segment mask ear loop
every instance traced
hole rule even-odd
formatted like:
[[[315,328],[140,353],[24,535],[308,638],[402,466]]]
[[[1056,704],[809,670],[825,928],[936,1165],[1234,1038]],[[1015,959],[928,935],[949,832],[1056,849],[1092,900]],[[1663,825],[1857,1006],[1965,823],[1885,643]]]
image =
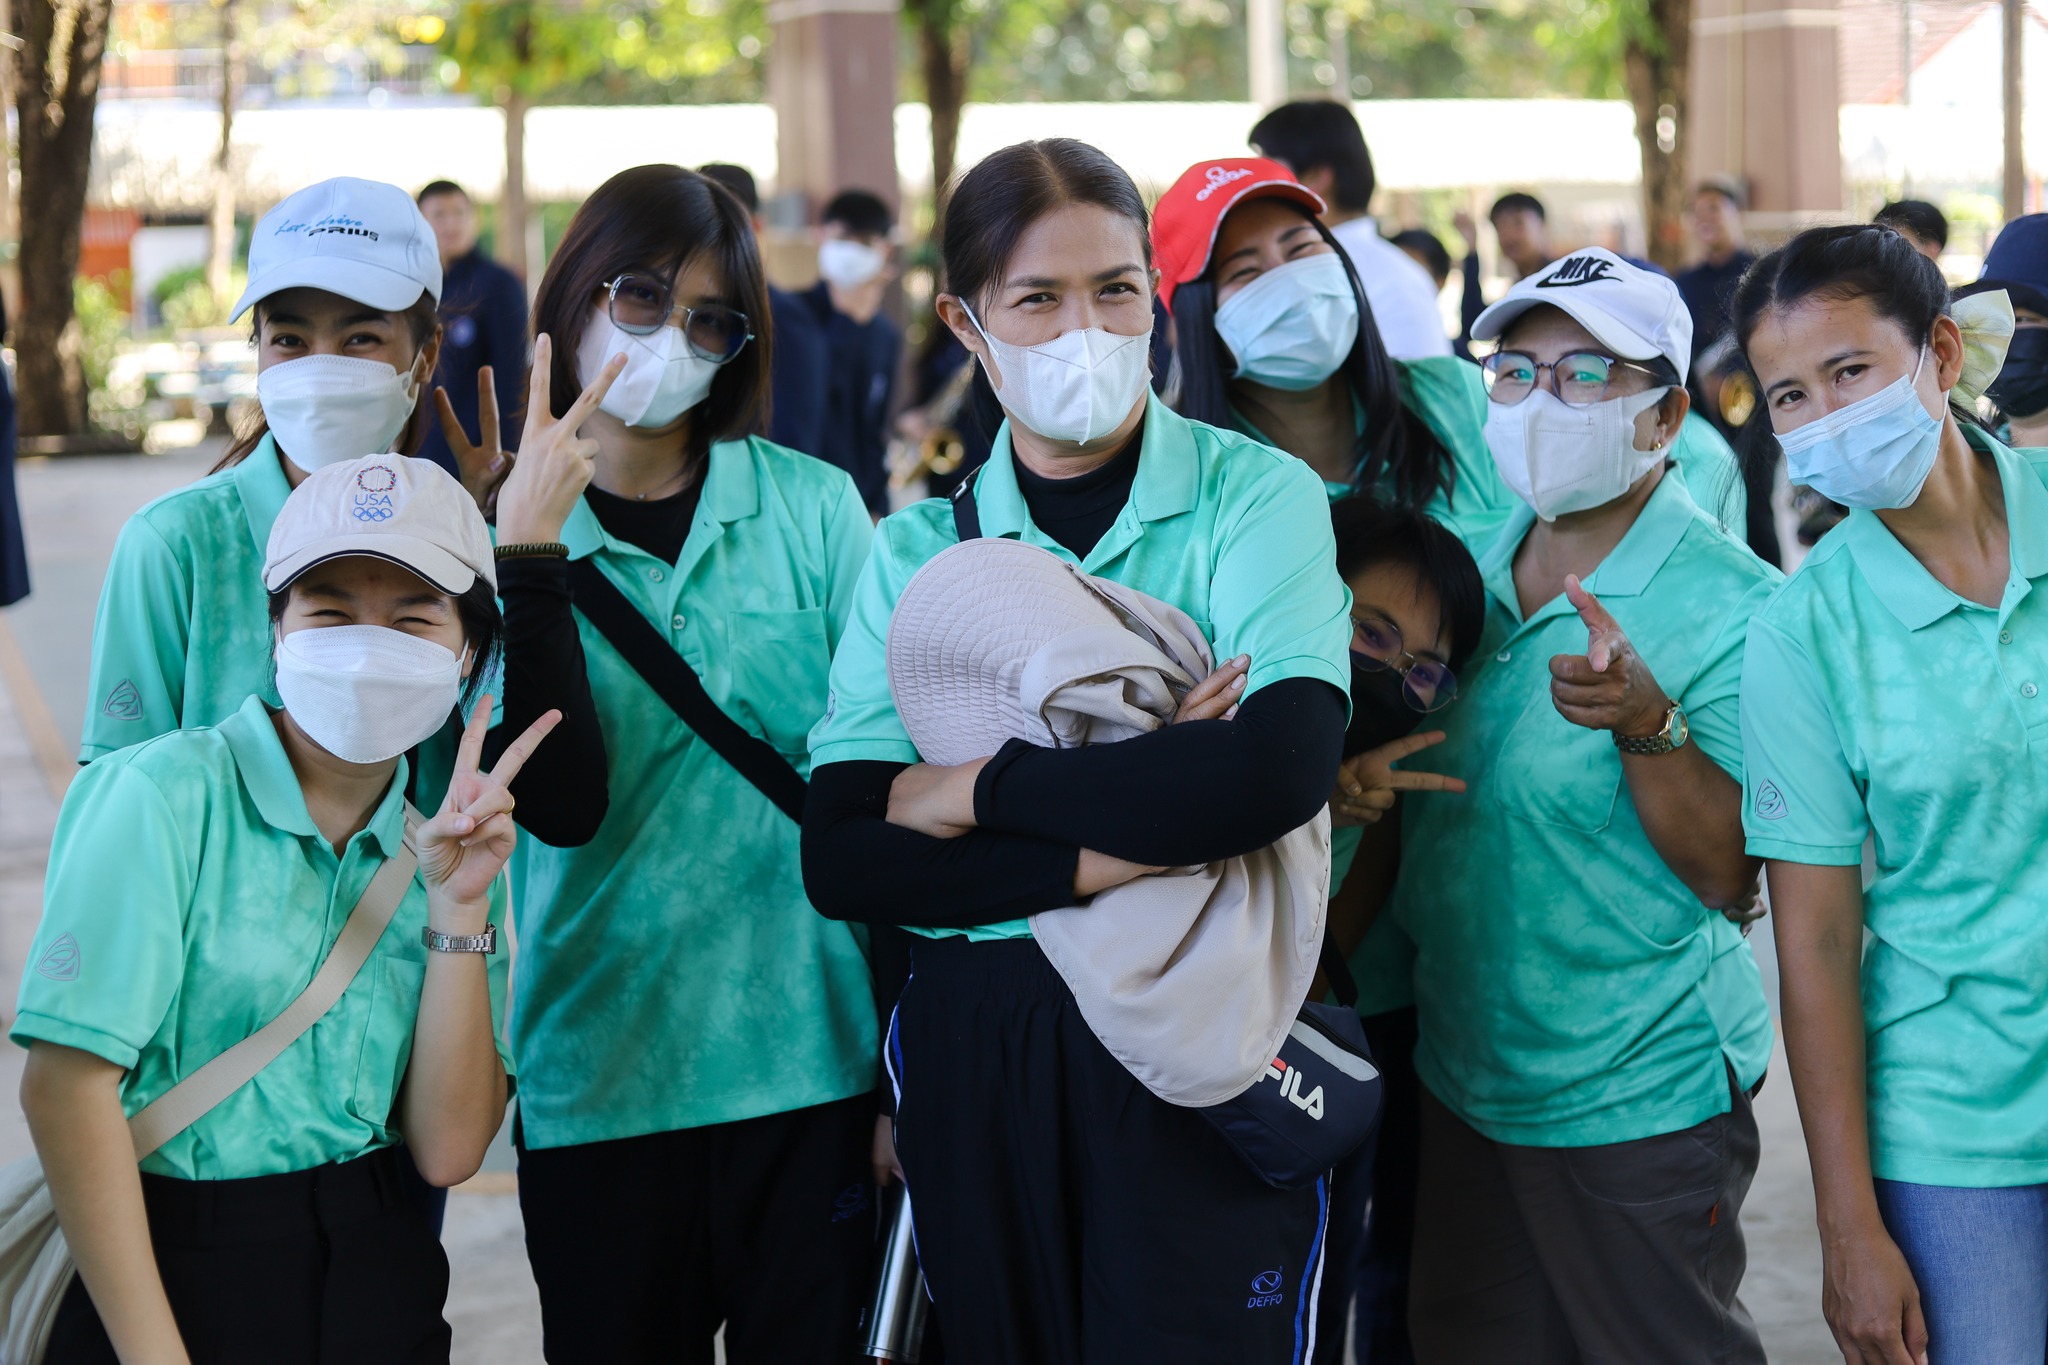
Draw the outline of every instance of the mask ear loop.
[[[1000,343],[989,334],[979,321],[974,311],[963,296],[960,303],[970,322],[989,348],[989,355],[981,358],[986,373],[996,350]],[[989,373],[991,385],[999,394],[1001,386],[994,373]]]

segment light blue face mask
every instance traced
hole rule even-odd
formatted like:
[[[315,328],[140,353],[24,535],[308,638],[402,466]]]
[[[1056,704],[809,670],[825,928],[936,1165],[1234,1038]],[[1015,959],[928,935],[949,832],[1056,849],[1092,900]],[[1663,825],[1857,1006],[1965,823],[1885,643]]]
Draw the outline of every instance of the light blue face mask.
[[[1215,329],[1238,364],[1234,377],[1282,390],[1305,391],[1326,382],[1353,349],[1359,326],[1359,309],[1342,259],[1333,251],[1294,260],[1268,271],[1231,296],[1215,311]]]
[[[1908,507],[1917,499],[1938,455],[1943,420],[1928,411],[1914,386],[1927,354],[1924,344],[1914,372],[1879,391],[1778,437],[1786,458],[1789,482],[1806,486],[1851,509],[1884,510]]]

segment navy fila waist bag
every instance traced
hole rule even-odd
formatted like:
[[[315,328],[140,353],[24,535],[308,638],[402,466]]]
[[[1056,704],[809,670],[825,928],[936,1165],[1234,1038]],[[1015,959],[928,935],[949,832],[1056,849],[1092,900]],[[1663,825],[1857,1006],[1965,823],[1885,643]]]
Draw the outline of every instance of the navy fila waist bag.
[[[1277,1055],[1250,1088],[1228,1102],[1198,1109],[1258,1176],[1276,1188],[1308,1187],[1367,1140],[1379,1116],[1382,1083],[1355,1011],[1357,990],[1348,968],[1325,931],[1322,953],[1323,970],[1340,1005],[1303,1004]],[[973,490],[980,469],[971,472],[950,496],[957,537],[964,542],[982,536]]]
[[[1355,1010],[1357,991],[1347,966],[1326,936],[1322,954],[1325,973],[1340,1004],[1304,1003],[1273,1061],[1251,1087],[1230,1101],[1198,1109],[1256,1174],[1275,1188],[1292,1189],[1309,1186],[1363,1144],[1375,1130],[1382,1102],[1382,1083]]]

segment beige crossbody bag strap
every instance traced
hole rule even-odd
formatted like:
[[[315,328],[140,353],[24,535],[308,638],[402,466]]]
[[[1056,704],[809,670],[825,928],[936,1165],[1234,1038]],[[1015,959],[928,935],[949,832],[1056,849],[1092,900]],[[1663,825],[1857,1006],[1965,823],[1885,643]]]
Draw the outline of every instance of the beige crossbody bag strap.
[[[252,1035],[223,1052],[130,1118],[129,1125],[137,1160],[146,1157],[231,1096],[297,1040],[337,1002],[369,958],[407,892],[418,866],[414,835],[424,818],[408,801],[404,808],[405,831],[400,851],[383,862],[355,904],[337,940],[306,989],[276,1017]]]

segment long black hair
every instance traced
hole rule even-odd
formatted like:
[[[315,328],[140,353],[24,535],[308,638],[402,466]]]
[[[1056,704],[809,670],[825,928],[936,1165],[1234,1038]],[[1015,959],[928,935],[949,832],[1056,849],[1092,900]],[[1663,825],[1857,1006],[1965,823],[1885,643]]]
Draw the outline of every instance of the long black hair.
[[[1076,139],[1054,138],[1015,144],[991,154],[959,176],[944,201],[940,236],[943,264],[943,291],[967,300],[978,317],[986,317],[985,303],[998,285],[1021,236],[1046,214],[1070,204],[1096,205],[1131,221],[1148,268],[1153,257],[1148,215],[1143,198],[1125,170],[1097,148]],[[966,411],[990,439],[1002,423],[1003,412],[984,369],[970,356],[968,363],[976,367]]]
[[[1365,291],[1348,254],[1322,222],[1303,211],[1303,215],[1341,261],[1360,316],[1356,340],[1339,369],[1363,409],[1366,421],[1355,445],[1354,487],[1362,490],[1386,489],[1398,505],[1418,511],[1440,493],[1448,496],[1455,486],[1456,472],[1451,455],[1427,424],[1402,401],[1398,373],[1383,344]],[[1232,360],[1215,327],[1216,287],[1208,275],[1177,286],[1172,297],[1179,385],[1176,408],[1184,417],[1227,429],[1234,425],[1229,394],[1233,371]]]
[[[1353,493],[1330,504],[1339,574],[1345,578],[1380,565],[1395,564],[1411,569],[1424,586],[1435,592],[1452,641],[1446,663],[1456,674],[1475,652],[1485,624],[1485,594],[1482,577],[1473,556],[1457,536],[1429,515],[1366,493]]]
[[[622,170],[599,186],[576,211],[549,263],[533,301],[533,334],[548,333],[554,346],[549,385],[554,417],[564,414],[584,388],[577,367],[582,332],[605,285],[622,272],[653,269],[671,279],[702,253],[717,265],[723,303],[747,315],[754,336],[733,359],[719,367],[705,402],[692,411],[685,461],[695,461],[717,441],[734,439],[766,426],[772,351],[766,281],[749,214],[731,191],[700,174],[675,165],[649,164]]]

